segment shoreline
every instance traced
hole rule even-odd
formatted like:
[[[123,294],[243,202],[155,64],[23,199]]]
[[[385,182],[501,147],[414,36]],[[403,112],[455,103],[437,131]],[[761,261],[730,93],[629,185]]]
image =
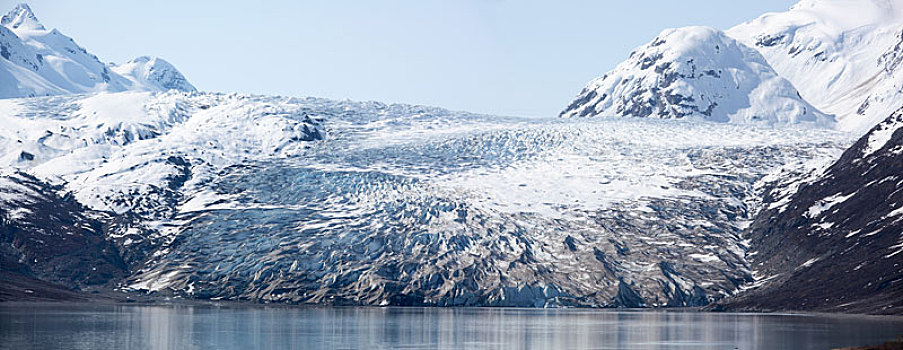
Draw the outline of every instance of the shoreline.
[[[172,298],[163,298],[146,296],[143,300],[135,299],[117,299],[109,297],[98,297],[94,299],[74,300],[6,300],[0,301],[0,308],[68,306],[79,307],[102,306],[147,307],[192,307],[236,309],[358,309],[466,309],[513,310],[558,311],[597,313],[689,313],[760,316],[824,317],[844,319],[863,319],[886,320],[903,322],[903,315],[865,314],[837,313],[793,310],[755,311],[710,310],[703,307],[636,308],[580,307],[556,307],[550,308],[528,307],[494,306],[406,306],[390,305],[386,306],[370,305],[341,305],[266,303],[249,301]]]
[[[113,290],[105,287],[90,291],[78,291],[69,289],[59,285],[5,271],[0,271],[0,308],[19,305],[63,305],[157,306],[241,307],[256,308],[437,308],[535,309],[540,310],[554,310],[558,309],[577,310],[592,310],[602,312],[692,312],[722,314],[793,316],[809,316],[889,318],[903,320],[903,315],[896,314],[827,312],[815,310],[756,310],[723,308],[716,304],[699,307],[659,307],[637,308],[594,307],[588,306],[543,308],[539,307],[499,306],[449,306],[427,305],[408,306],[404,305],[341,305],[319,304],[296,304],[247,300],[222,300],[196,299],[170,296],[152,295]]]

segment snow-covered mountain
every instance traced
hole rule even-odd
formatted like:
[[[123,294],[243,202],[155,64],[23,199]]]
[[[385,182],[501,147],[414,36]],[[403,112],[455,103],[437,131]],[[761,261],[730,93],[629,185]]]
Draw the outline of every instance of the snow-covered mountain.
[[[161,59],[142,57],[120,66],[106,64],[57,30],[45,28],[26,4],[19,4],[0,19],[0,98],[56,95],[73,93],[139,91],[164,91],[170,89],[185,91],[195,91],[194,87],[171,65]]]
[[[111,67],[112,71],[130,80],[131,84],[128,90],[165,91],[172,89],[182,91],[195,91],[195,89],[175,67],[168,62],[160,58],[155,57],[141,56],[123,64]]]
[[[900,314],[903,297],[903,180],[900,176],[903,171],[903,108],[877,125],[850,148],[833,164],[787,186],[785,182],[778,181],[766,191],[764,208],[746,233],[753,249],[750,253],[750,262],[758,278],[754,288],[727,304],[736,308],[763,310],[811,310]]]
[[[791,84],[777,74],[759,53],[715,29],[706,27],[687,27],[664,31],[650,43],[639,48],[631,54],[630,58],[605,75],[592,81],[562,113],[562,117],[586,117],[605,116],[644,117],[670,119],[691,118],[717,122],[756,123],[771,125],[800,124],[832,126],[833,118],[820,112],[803,100]]]
[[[758,50],[779,75],[793,83],[804,98],[822,111],[837,116],[840,129],[864,133],[892,112],[903,106],[903,69],[900,64],[903,59],[903,0],[803,0],[786,12],[766,14],[754,20],[737,26],[727,31],[729,35]]]
[[[903,0],[803,0],[786,12],[770,13],[730,29],[725,34],[709,28],[691,27],[667,30],[650,43],[636,50],[629,59],[604,76],[593,80],[560,115],[566,117],[597,116],[622,116],[668,118],[696,117],[716,121],[763,121],[769,124],[803,122],[830,126],[831,120],[824,115],[834,116],[838,128],[861,135],[889,114],[903,105],[903,68]]]

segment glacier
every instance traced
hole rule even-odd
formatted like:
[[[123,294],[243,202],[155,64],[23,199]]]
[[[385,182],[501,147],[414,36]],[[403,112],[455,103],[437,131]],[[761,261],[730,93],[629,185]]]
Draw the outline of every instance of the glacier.
[[[758,209],[757,183],[783,168],[798,169],[806,162],[830,162],[851,140],[849,134],[829,130],[760,127],[696,121],[628,119],[604,120],[529,119],[480,115],[431,107],[318,99],[169,91],[165,93],[131,92],[0,100],[4,129],[0,137],[6,167],[39,177],[100,216],[112,217],[102,230],[120,252],[130,276],[110,282],[122,290],[191,298],[344,305],[640,306],[700,306],[733,294],[754,280],[741,233]],[[2,213],[11,225],[29,220],[28,204],[21,211]]]

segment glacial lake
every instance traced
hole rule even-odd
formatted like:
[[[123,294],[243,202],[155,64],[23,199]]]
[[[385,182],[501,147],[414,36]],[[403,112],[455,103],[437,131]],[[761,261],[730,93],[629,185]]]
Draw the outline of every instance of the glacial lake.
[[[0,349],[423,349],[772,349],[826,349],[883,342],[903,335],[903,318],[811,315],[708,313],[688,311],[625,311],[577,309],[443,308],[342,308],[239,306],[153,306],[66,304],[0,304]]]

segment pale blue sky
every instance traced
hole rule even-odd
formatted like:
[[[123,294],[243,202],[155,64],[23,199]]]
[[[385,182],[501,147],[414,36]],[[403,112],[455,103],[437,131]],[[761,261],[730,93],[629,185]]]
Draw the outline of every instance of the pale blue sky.
[[[104,61],[122,62],[139,55],[157,55],[175,64],[200,90],[340,98],[435,105],[457,110],[506,115],[555,116],[589,80],[606,72],[626,58],[633,49],[654,38],[664,28],[701,24],[725,29],[766,12],[787,10],[796,0],[727,1],[723,0],[569,1],[458,0],[326,1],[210,1],[34,0],[28,2],[41,22],[70,36]],[[5,12],[20,1],[0,0]]]

